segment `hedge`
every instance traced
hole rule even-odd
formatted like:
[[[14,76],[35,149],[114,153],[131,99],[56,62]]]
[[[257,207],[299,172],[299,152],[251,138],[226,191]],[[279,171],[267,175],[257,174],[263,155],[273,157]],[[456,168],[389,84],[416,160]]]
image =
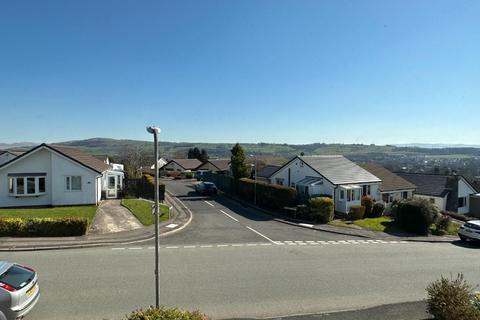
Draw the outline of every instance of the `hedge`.
[[[157,308],[151,307],[145,310],[141,309],[133,312],[124,320],[208,320],[209,318],[205,315],[197,311],[184,311],[174,308]]]
[[[87,232],[88,224],[87,218],[73,217],[68,218],[0,218],[0,236],[31,237],[52,237],[75,236],[79,236],[83,235]]]
[[[365,212],[365,207],[360,205],[354,205],[350,207],[350,210],[348,215],[348,219],[352,220],[359,220],[364,218]]]
[[[382,217],[385,210],[385,205],[382,203],[378,202],[374,204],[371,215],[372,218]]]
[[[334,203],[333,199],[326,197],[317,197],[310,199],[308,203],[308,207],[310,212],[310,218],[315,221],[323,223],[327,223],[333,220],[334,216]]]
[[[296,199],[296,190],[293,188],[270,184],[263,182],[256,182],[256,195],[257,205],[274,210],[281,211],[285,207],[289,207],[295,205]],[[237,181],[236,186],[237,194],[242,198],[248,201],[254,201],[255,181],[251,179],[243,178]]]
[[[430,226],[436,222],[439,216],[438,210],[431,202],[426,199],[410,199],[408,200],[403,200],[397,203],[392,209],[394,215],[395,223],[399,224],[404,229],[409,232],[417,234],[425,235],[429,234]]]
[[[149,199],[154,199],[155,185],[155,180],[154,176],[146,174],[143,177],[144,182],[143,186],[142,195],[141,197]],[[165,185],[161,183],[159,183],[159,199],[164,201],[165,197]]]

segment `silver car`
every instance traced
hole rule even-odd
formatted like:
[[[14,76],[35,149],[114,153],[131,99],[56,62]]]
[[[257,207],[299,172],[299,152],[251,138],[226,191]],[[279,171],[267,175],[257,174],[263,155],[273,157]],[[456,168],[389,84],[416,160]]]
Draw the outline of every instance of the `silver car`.
[[[0,320],[7,320],[22,319],[28,313],[29,313],[38,301],[40,294],[38,283],[38,275],[32,268],[11,262],[0,261]]]

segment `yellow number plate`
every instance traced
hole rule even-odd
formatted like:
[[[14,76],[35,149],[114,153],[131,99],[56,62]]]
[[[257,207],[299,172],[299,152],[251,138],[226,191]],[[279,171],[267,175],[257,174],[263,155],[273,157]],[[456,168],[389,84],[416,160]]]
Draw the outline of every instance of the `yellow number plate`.
[[[35,293],[37,289],[37,285],[35,285],[26,292],[27,296],[29,296],[29,297]]]

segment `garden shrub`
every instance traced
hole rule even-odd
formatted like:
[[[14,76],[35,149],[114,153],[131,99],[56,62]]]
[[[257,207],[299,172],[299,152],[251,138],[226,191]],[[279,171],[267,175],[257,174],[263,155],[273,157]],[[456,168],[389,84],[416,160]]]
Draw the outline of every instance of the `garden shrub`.
[[[302,205],[297,205],[296,210],[296,218],[303,219],[309,219],[310,217],[309,213],[309,209],[307,205],[301,204]]]
[[[144,310],[143,309],[137,310],[133,312],[124,319],[126,320],[208,320],[209,318],[205,315],[197,311],[184,311],[174,308],[157,308],[151,307]]]
[[[365,206],[365,211],[364,216],[367,217],[371,217],[372,212],[374,203],[373,204],[373,199],[369,196],[363,196],[361,200],[361,204],[364,208]]]
[[[385,206],[383,203],[377,202],[379,203],[375,203],[372,209],[371,217],[374,218],[380,217],[383,216],[385,210]]]
[[[427,303],[427,311],[438,320],[480,320],[480,310],[477,306],[478,301],[473,291],[473,287],[468,284],[464,279],[463,274],[458,274],[456,279],[449,279],[442,276],[440,280],[435,281],[427,287],[428,298]]]
[[[451,218],[450,216],[442,215],[437,220],[435,224],[435,234],[440,235],[444,235],[448,233],[448,230],[451,224]]]
[[[425,235],[429,234],[430,226],[437,221],[438,215],[438,210],[431,202],[426,199],[417,199],[402,200],[395,205],[394,214],[395,223],[397,224],[405,230],[412,233]]]
[[[188,179],[192,179],[193,177],[193,173],[189,172],[185,173],[185,178]]]
[[[293,188],[270,184],[263,182],[256,182],[256,193],[257,205],[266,208],[282,212],[284,207],[290,207],[295,205],[296,199],[296,190]],[[243,178],[237,181],[236,189],[239,196],[245,200],[253,202],[255,189],[255,181],[247,178]]]
[[[154,196],[155,186],[154,187],[155,182],[155,178],[151,175],[146,174],[144,175],[143,176],[143,184],[140,193],[140,197],[148,199],[153,200]],[[164,201],[165,197],[165,185],[161,183],[159,183],[159,199]]]
[[[0,218],[0,236],[32,237],[51,237],[74,236],[79,236],[84,235],[87,231],[88,225],[88,221],[86,218],[74,217],[68,217],[66,218]]]
[[[365,214],[365,207],[360,205],[355,205],[351,206],[348,216],[348,219],[351,220],[356,220],[363,219]]]
[[[318,197],[312,198],[308,201],[308,206],[310,214],[310,218],[314,221],[323,223],[327,223],[333,220],[334,216],[334,203],[333,199],[326,197]]]

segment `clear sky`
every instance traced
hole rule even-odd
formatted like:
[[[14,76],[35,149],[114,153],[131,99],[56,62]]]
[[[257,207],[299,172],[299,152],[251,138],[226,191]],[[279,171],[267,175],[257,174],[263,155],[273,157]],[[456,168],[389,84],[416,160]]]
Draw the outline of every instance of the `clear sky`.
[[[162,127],[162,140],[200,142],[268,142],[291,143],[330,142],[387,144],[417,142],[479,144],[480,137],[480,1],[417,1],[265,0],[171,1],[34,0],[0,2],[0,142],[47,142],[100,137],[150,140],[144,128],[148,123]]]

